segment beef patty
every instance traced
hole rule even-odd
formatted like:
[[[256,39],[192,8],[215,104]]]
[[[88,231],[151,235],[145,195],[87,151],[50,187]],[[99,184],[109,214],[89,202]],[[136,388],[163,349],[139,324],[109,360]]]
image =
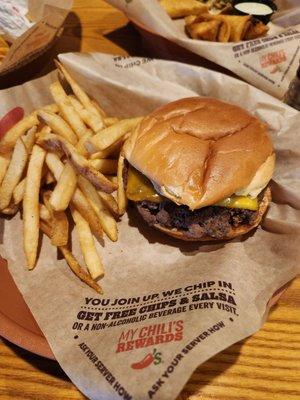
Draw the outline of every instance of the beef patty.
[[[167,200],[160,203],[145,201],[137,202],[136,205],[138,211],[147,223],[151,226],[157,224],[167,228],[174,228],[185,231],[187,236],[194,238],[200,238],[207,235],[215,239],[223,239],[233,227],[236,228],[242,225],[251,225],[257,217],[258,211],[234,208],[231,209],[219,206],[210,206],[191,211],[187,206],[179,205]]]

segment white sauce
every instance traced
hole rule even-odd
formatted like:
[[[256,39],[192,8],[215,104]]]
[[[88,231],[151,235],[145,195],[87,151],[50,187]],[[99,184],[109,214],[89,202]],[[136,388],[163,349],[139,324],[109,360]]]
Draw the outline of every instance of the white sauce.
[[[254,15],[268,15],[273,13],[273,12],[272,8],[265,4],[259,3],[245,2],[235,5],[234,7],[238,10],[247,14]]]

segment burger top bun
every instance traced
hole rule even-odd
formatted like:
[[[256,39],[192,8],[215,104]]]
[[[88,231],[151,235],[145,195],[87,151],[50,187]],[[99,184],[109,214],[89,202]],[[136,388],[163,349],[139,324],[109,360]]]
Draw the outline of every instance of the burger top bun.
[[[187,205],[191,210],[214,204],[235,193],[239,194],[256,196],[268,183],[273,173],[275,160],[273,147],[268,134],[267,126],[258,119],[239,107],[211,98],[194,97],[181,99],[163,106],[159,108],[143,119],[123,148],[128,162],[150,179],[157,191],[177,204]]]

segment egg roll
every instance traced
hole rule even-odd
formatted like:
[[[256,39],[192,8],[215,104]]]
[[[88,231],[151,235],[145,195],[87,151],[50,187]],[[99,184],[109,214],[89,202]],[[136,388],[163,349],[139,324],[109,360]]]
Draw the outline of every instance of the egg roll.
[[[193,21],[194,23],[197,17],[197,15],[191,15],[186,17],[185,18],[185,25],[189,25],[193,23]]]
[[[230,38],[231,30],[230,26],[227,21],[222,21],[221,25],[219,30],[217,40],[218,38],[218,42],[222,42],[224,43],[228,42]]]
[[[190,35],[193,39],[197,39],[211,41],[216,41],[218,36],[220,25],[221,27],[222,21],[212,20],[209,21],[197,22],[186,26],[186,28]]]
[[[208,12],[208,7],[204,4],[197,0],[160,0],[161,5],[169,15],[172,19],[180,18],[205,12]]]
[[[249,27],[245,34],[244,39],[245,40],[256,39],[256,38],[264,36],[268,31],[268,26],[263,23],[263,22],[253,18]]]
[[[230,27],[230,34],[229,41],[232,42],[237,42],[243,40],[246,32],[251,24],[251,15],[239,16],[241,15],[217,15],[213,17],[219,20],[227,22]]]

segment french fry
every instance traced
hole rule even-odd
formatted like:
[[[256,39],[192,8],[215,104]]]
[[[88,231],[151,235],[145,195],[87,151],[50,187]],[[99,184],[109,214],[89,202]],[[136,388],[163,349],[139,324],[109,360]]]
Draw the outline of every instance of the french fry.
[[[37,145],[34,145],[29,162],[25,187],[25,191],[23,201],[23,210],[24,232],[24,247],[28,268],[33,269],[35,265],[36,261],[39,233],[39,193],[42,173],[42,169],[46,154],[46,153],[42,148]]]
[[[92,279],[80,265],[69,249],[65,246],[60,246],[59,248],[72,271],[75,273],[78,278],[95,290],[98,294],[103,294],[102,288]]]
[[[90,159],[104,159],[110,157],[110,158],[114,158],[115,155],[117,159],[124,142],[123,137],[122,139],[118,141],[109,147],[104,150],[101,150],[97,152],[90,155]]]
[[[71,103],[74,108],[80,115],[83,120],[86,118],[87,114],[86,115],[87,111],[81,103],[76,97],[74,94],[69,94],[68,97]],[[82,117],[83,115],[84,117],[83,119]],[[85,120],[84,122],[86,122]]]
[[[77,188],[74,193],[72,199],[72,203],[75,207],[88,222],[95,236],[99,238],[103,238],[103,232],[102,227],[99,220],[97,216],[84,195],[81,190]],[[48,153],[46,157],[46,163],[48,167],[55,177],[56,180],[58,180],[63,170],[64,165],[56,154]]]
[[[79,113],[75,110],[63,88],[58,80],[50,85],[50,89],[52,96],[57,104],[62,115],[65,120],[67,121],[74,131],[79,139],[86,133],[87,129]]]
[[[6,153],[12,150],[14,147],[18,139],[23,135],[31,128],[38,125],[39,123],[37,116],[33,113],[28,115],[28,116],[24,118],[16,124],[10,129],[6,133],[0,140],[0,153]]]
[[[117,177],[118,183],[117,196],[117,200],[119,212],[120,215],[123,215],[125,212],[127,204],[127,199],[124,186],[123,177],[123,172],[125,160],[123,154],[122,156],[122,152],[119,157],[118,164],[118,170]]]
[[[0,210],[2,210],[9,206],[13,193],[13,191],[19,182],[22,176],[24,170],[26,166],[29,155],[32,149],[35,138],[35,132],[36,130],[35,127],[30,129],[26,135],[20,137],[17,141],[12,154],[11,160],[1,185],[0,190]]]
[[[113,159],[95,159],[89,161],[90,165],[94,167],[97,170],[104,174],[110,174],[112,175],[117,173],[117,169],[118,161]]]
[[[55,211],[52,208],[49,202],[50,196],[51,198],[52,191],[50,190],[45,190],[45,192],[42,188],[41,195],[41,196],[43,200],[44,204],[48,211],[51,217],[51,219],[53,218],[54,214]]]
[[[97,110],[99,114],[100,114],[102,118],[106,118],[107,117],[106,113],[100,105],[95,99],[91,99],[91,101],[93,105]]]
[[[25,190],[26,178],[23,178],[18,184],[15,188],[13,192],[13,201],[16,205],[20,203],[23,199]]]
[[[76,189],[72,199],[72,203],[74,206],[76,208],[89,224],[92,231],[94,235],[98,238],[102,238],[103,236],[103,231],[102,226],[94,210],[91,206],[89,202],[81,190],[77,189]]]
[[[51,244],[55,246],[60,246],[67,245],[68,241],[69,229],[69,223],[66,215],[65,212],[61,211],[55,211],[54,214],[52,221],[52,227],[53,227],[51,240]]]
[[[76,148],[79,154],[83,155],[84,157],[88,157],[89,155],[88,151],[87,150],[84,145],[85,142],[92,136],[92,132],[90,131],[84,135],[82,136],[76,145]]]
[[[20,138],[24,140],[23,141],[25,146],[28,154],[30,155],[32,151],[33,145],[35,144],[37,128],[35,125],[34,127],[30,128],[24,136]]]
[[[102,200],[94,187],[88,180],[81,176],[78,176],[78,184],[83,193],[88,200],[100,221],[102,227],[107,236],[113,241],[116,241],[118,237],[117,225],[115,220],[106,208]]]
[[[78,173],[84,176],[98,189],[100,189],[108,193],[112,193],[117,187],[117,186],[104,177],[105,176],[90,165],[88,160],[86,159],[77,152],[76,148],[64,139],[57,135],[52,134],[48,134],[39,137],[38,143],[48,150],[53,151],[58,150],[62,150],[66,155]]]
[[[98,193],[107,209],[109,209],[112,214],[117,218],[118,218],[119,214],[118,204],[113,195],[106,193],[102,191],[98,191]]]
[[[27,162],[27,153],[26,148],[21,138],[19,138],[15,146],[10,163],[1,185],[0,190],[0,210],[2,210],[7,207],[8,207],[12,197],[13,191],[15,187],[18,183],[20,179]]]
[[[53,103],[48,105],[47,105],[40,108],[40,110],[46,111],[57,114],[59,112],[59,108],[58,108],[57,104]],[[39,111],[38,109],[37,112]]]
[[[97,115],[95,118],[95,114],[89,110],[84,108],[84,107],[77,98],[73,95],[69,95],[69,98],[72,105],[77,112],[88,127],[89,126],[96,133],[99,129],[99,125]]]
[[[58,248],[64,257],[67,263],[74,274],[81,280],[92,288],[101,295],[103,293],[101,288],[80,265],[67,246],[59,246]],[[51,233],[51,226],[42,221],[41,220],[40,226],[42,231],[49,237],[50,237]]]
[[[95,132],[99,132],[99,124],[98,117],[91,111],[86,109],[74,95],[69,95],[69,98],[72,105],[86,124],[88,126]],[[105,121],[102,127],[103,128],[105,124]]]
[[[89,139],[86,144],[87,150],[91,153],[106,149],[122,138],[125,134],[134,129],[139,123],[142,119],[142,117],[138,117],[136,118],[124,119],[115,124],[104,129]]]
[[[81,215],[77,210],[71,208],[71,212],[75,223],[76,229],[79,239],[81,249],[87,267],[91,276],[94,280],[98,279],[103,278],[104,274],[104,270],[102,262],[96,249],[94,240],[88,223]]]
[[[59,212],[54,211],[54,215],[51,220],[52,225],[51,240],[51,244],[55,246],[63,246],[68,244],[69,227],[69,223],[66,215],[63,211]]]
[[[99,111],[99,110],[84,91],[74,79],[70,75],[63,65],[56,61],[55,62],[59,70],[60,70],[71,87],[73,92],[80,102],[81,102],[85,109],[93,115],[93,130],[97,131],[102,129],[104,127],[104,123],[103,118]]]
[[[39,207],[39,213],[40,219],[46,222],[50,222],[51,224],[52,217],[50,212],[47,207],[44,204],[40,204]]]
[[[77,138],[75,134],[72,129],[63,118],[58,115],[55,114],[47,111],[41,110],[37,114],[39,119],[49,126],[53,132],[59,135],[65,139],[73,145],[76,145],[77,141]],[[44,131],[43,134],[45,133]]]
[[[0,213],[7,215],[15,215],[17,212],[19,208],[18,205],[11,203],[13,204],[11,204],[7,207],[4,209],[0,211]]]
[[[116,176],[110,175],[106,175],[106,178],[112,182],[116,184],[118,184],[118,177]]]
[[[68,161],[64,167],[64,168],[50,197],[49,202],[52,208],[57,211],[61,211],[66,210],[71,200],[77,185],[77,177],[73,167]]]
[[[118,121],[119,123],[119,119],[116,117],[107,117],[105,118],[104,119],[104,123],[106,127],[116,124]]]
[[[44,177],[44,183],[47,185],[51,184],[55,182],[55,179],[53,175],[50,171],[47,171],[46,175]]]
[[[50,126],[46,125],[44,125],[40,130],[38,134],[38,135],[42,135],[46,134],[51,133],[51,129]]]
[[[53,153],[47,153],[46,157],[45,162],[50,171],[54,176],[55,180],[58,181],[62,172],[64,168],[64,165],[60,158],[57,154]]]
[[[10,162],[11,154],[12,153],[8,153],[4,154],[0,154],[0,186],[2,182],[5,175]]]
[[[46,207],[50,215],[51,227],[52,227],[51,234],[51,244],[55,246],[60,246],[67,245],[68,241],[69,229],[69,224],[66,215],[63,211],[57,211],[53,210],[49,201],[51,197],[52,191],[47,191],[43,193],[43,200]]]

